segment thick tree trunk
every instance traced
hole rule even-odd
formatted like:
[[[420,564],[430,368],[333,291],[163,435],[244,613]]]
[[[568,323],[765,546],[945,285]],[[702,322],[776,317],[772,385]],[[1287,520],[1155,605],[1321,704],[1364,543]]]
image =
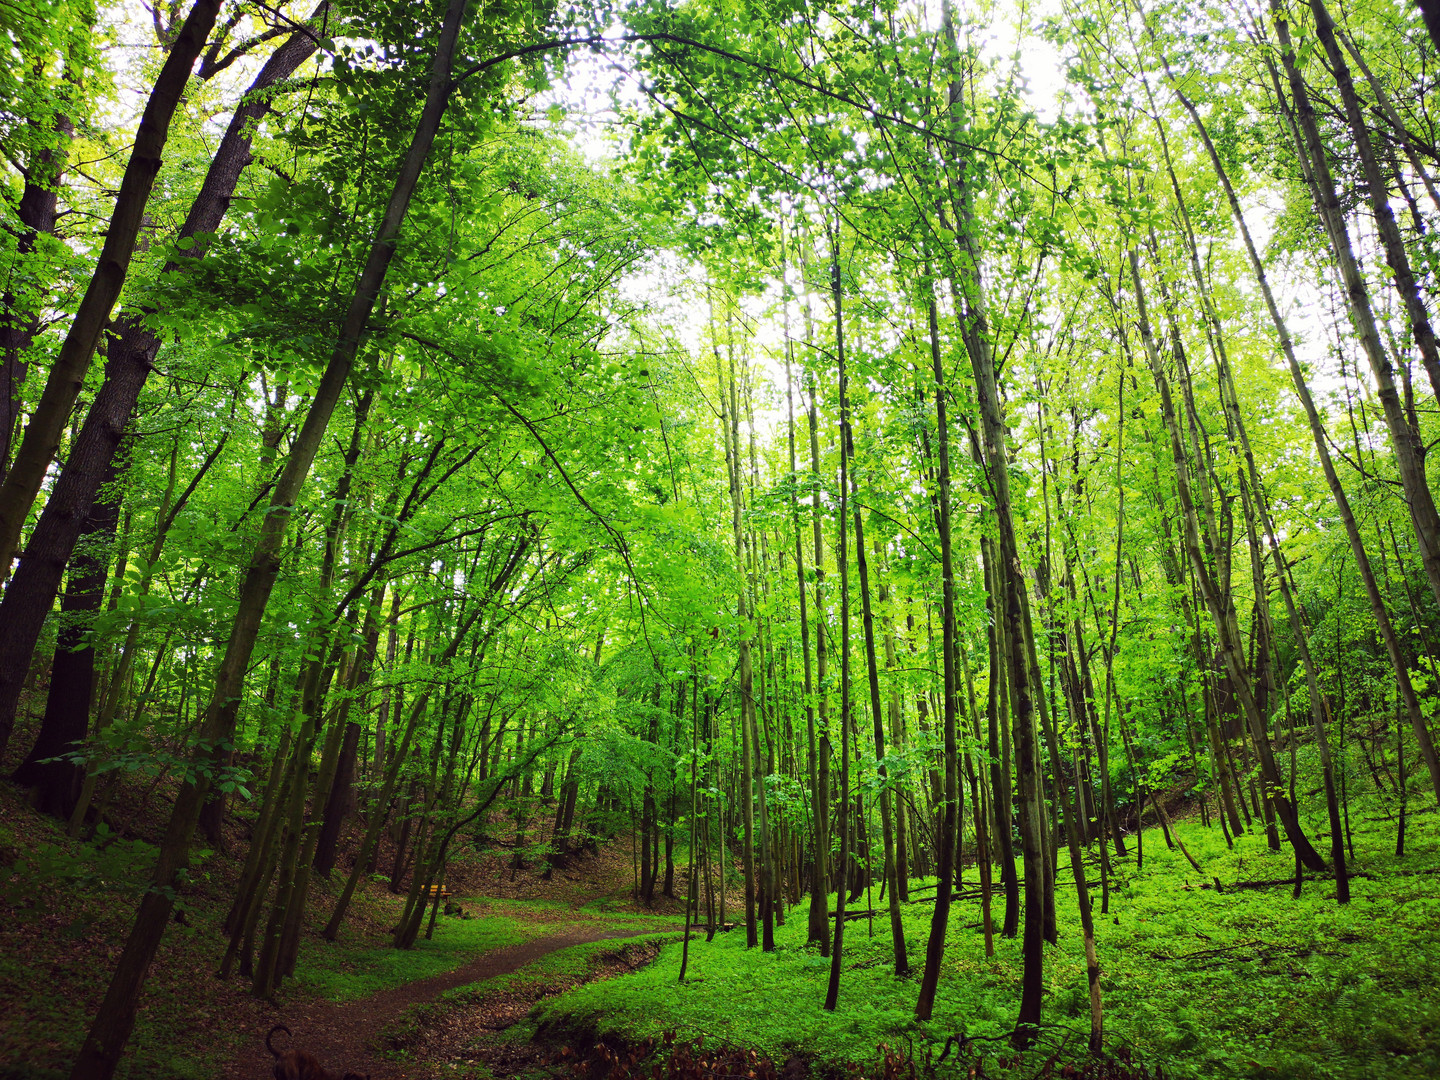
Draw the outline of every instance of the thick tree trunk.
[[[0,487],[0,580],[4,579],[17,550],[23,525],[56,452],[104,329],[123,286],[173,118],[189,80],[191,69],[214,25],[222,0],[196,0],[171,44],[170,51],[154,83],[138,127],[97,263],[36,407],[27,424],[13,462]],[[1,749],[7,732],[0,731]]]
[[[86,773],[84,764],[54,759],[79,749],[87,735],[95,680],[95,652],[87,641],[95,616],[103,605],[112,545],[120,515],[120,501],[117,493],[96,503],[83,528],[90,542],[71,563],[66,591],[61,607],[61,623],[52,664],[47,702],[36,742],[12,776],[12,781],[35,789],[38,809],[67,821],[77,802]],[[114,467],[106,483],[114,483]]]
[[[213,762],[214,749],[232,738],[245,674],[271,590],[280,569],[280,551],[293,508],[345,384],[396,247],[400,227],[449,100],[454,51],[467,0],[450,0],[439,38],[425,104],[329,362],[315,390],[310,409],[276,487],[241,589],[235,622],[220,665],[200,733],[201,772]],[[105,997],[73,1067],[70,1080],[110,1080],[133,1027],[141,989],[170,917],[180,876],[188,861],[189,845],[208,785],[203,781],[183,785],[161,845],[152,888],[147,891]]]
[[[0,639],[0,752],[5,748],[14,720],[19,693],[46,615],[50,611],[66,565],[99,492],[113,473],[113,461],[161,343],[146,327],[141,313],[121,317],[107,351],[106,375],[27,544],[21,563],[0,604],[0,623],[7,627]],[[314,36],[307,30],[296,32],[271,55],[233,115],[178,237],[185,238],[214,232],[222,220],[242,170],[249,161],[252,127],[269,106],[260,92],[289,77],[316,50]],[[5,567],[4,538],[0,535],[0,567]]]

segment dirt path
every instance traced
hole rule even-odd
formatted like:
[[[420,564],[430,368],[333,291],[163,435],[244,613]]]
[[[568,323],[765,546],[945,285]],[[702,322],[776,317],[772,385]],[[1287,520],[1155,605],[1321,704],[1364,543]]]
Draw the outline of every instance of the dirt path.
[[[385,1060],[372,1052],[369,1045],[382,1028],[395,1021],[410,1005],[432,1001],[449,989],[511,973],[551,952],[594,941],[635,936],[635,931],[607,932],[596,930],[551,935],[487,952],[454,971],[384,991],[367,998],[340,1005],[321,1001],[287,1004],[269,1023],[284,1023],[294,1035],[293,1043],[282,1032],[274,1037],[277,1049],[299,1048],[311,1053],[339,1078],[346,1070],[369,1075],[370,1080],[402,1080],[427,1075],[422,1066]],[[271,1080],[274,1061],[264,1047],[265,1028],[257,1032],[244,1053],[224,1070],[225,1080]]]

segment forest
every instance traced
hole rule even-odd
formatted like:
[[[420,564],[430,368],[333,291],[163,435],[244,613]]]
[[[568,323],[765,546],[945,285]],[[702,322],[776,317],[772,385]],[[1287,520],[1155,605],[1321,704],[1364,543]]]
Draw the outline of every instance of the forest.
[[[361,944],[396,984],[538,932],[577,875],[613,869],[594,935],[668,933],[630,972],[546,998],[507,1039],[560,1032],[574,1077],[1422,1077],[1440,1075],[1440,752],[1440,517],[1427,457],[1439,438],[1440,6],[1435,0],[868,0],[4,0],[0,94],[0,995],[0,1077],[262,1076],[216,1068],[327,979],[357,978]],[[372,1075],[529,1076],[518,1066],[417,1058],[412,1046]]]

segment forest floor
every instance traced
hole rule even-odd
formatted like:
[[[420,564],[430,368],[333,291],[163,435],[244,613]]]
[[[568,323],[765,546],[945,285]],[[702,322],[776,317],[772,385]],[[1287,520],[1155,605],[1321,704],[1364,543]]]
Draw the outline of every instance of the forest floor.
[[[772,955],[746,949],[743,929],[691,941],[687,982],[679,983],[681,905],[660,895],[651,909],[632,899],[635,853],[628,834],[546,876],[536,867],[514,871],[503,820],[480,851],[452,864],[448,885],[464,912],[440,917],[432,938],[403,953],[388,944],[402,901],[380,879],[364,881],[338,943],[329,946],[317,936],[343,875],[313,885],[313,910],[296,974],[272,1003],[251,997],[247,981],[216,979],[223,916],[245,847],[244,820],[231,823],[223,851],[202,855],[155,964],[119,1076],[123,1079],[268,1078],[264,1033],[283,1022],[295,1035],[275,1042],[308,1050],[339,1075],[350,1069],[377,1080],[582,1075],[554,1059],[559,1048],[622,1047],[640,1058],[629,1075],[650,1075],[666,1036],[740,1055],[711,1071],[758,1079],[911,1075],[939,1078],[1040,1076],[1045,1056],[999,1060],[1019,1002],[1020,941],[996,937],[994,957],[985,956],[973,865],[952,912],[935,1019],[918,1025],[912,1016],[934,897],[918,879],[903,910],[912,973],[895,977],[884,900],[876,893],[851,906],[878,912],[847,927],[838,1010],[821,1010],[829,964],[806,939],[804,908],[791,909]],[[1090,852],[1108,1046],[1169,1077],[1416,1080],[1440,1073],[1440,815],[1422,804],[1411,814],[1406,855],[1394,856],[1394,806],[1354,805],[1353,902],[1338,906],[1333,877],[1307,875],[1299,900],[1291,898],[1292,860],[1252,831],[1228,848],[1219,831],[1191,818],[1175,826],[1204,873],[1147,827],[1143,869],[1131,853],[1113,865],[1108,910],[1100,913],[1099,871]],[[167,800],[136,790],[115,801],[113,831],[91,843],[75,843],[0,782],[0,1080],[60,1080],[74,1056],[126,934]],[[1067,861],[1062,857],[1057,885],[1058,944],[1045,949],[1045,1045],[1066,1061],[1082,1060],[1087,1013],[1084,961]],[[1328,840],[1312,805],[1306,817],[1317,848],[1328,853]],[[940,1049],[957,1033],[973,1040],[940,1065]],[[732,886],[726,910],[741,911],[741,898]]]
[[[792,909],[771,955],[748,949],[740,930],[691,945],[687,980],[679,982],[681,948],[667,944],[655,963],[599,988],[583,987],[543,1003],[510,1033],[518,1041],[538,1032],[581,1048],[600,1040],[633,1049],[632,1075],[645,1075],[670,1041],[742,1048],[759,1055],[738,1074],[792,1077],[796,1061],[820,1075],[909,1077],[913,1068],[925,1078],[1078,1076],[1195,1078],[1264,1080],[1432,1080],[1440,1073],[1440,816],[1419,797],[1412,799],[1405,855],[1395,856],[1396,807],[1377,802],[1351,803],[1351,902],[1339,906],[1333,874],[1305,874],[1299,898],[1292,896],[1294,863],[1290,850],[1269,851],[1263,831],[1247,832],[1229,849],[1218,827],[1206,828],[1195,817],[1175,824],[1176,833],[1203,868],[1197,873],[1179,850],[1167,849],[1160,829],[1146,828],[1144,866],[1138,866],[1133,836],[1125,859],[1113,860],[1107,911],[1103,907],[1095,849],[1088,853],[1107,1049],[1141,1068],[1110,1059],[1105,1071],[1063,1072],[1085,1066],[1089,1011],[1085,961],[1072,876],[1062,854],[1056,881],[1058,942],[1044,948],[1043,1035],[1038,1049],[1020,1057],[1008,1046],[1018,1010],[1022,965],[1020,939],[998,937],[1004,895],[994,896],[994,956],[986,956],[976,875],[970,866],[952,911],[933,1020],[920,1024],[913,1018],[935,894],[914,880],[902,914],[911,973],[897,978],[886,903],[877,892],[849,906],[876,914],[846,926],[838,1008],[822,1009],[831,964],[806,939],[805,909]],[[1329,859],[1329,838],[1313,800],[1304,819],[1312,842]],[[940,1061],[952,1035],[963,1043]]]
[[[619,938],[635,938],[633,928],[614,930],[597,925],[547,934],[519,944],[489,949],[455,970],[338,1004],[313,995],[294,995],[274,1012],[275,1023],[285,1025],[292,1035],[275,1034],[275,1049],[302,1048],[333,1071],[346,1070],[368,1075],[369,1080],[409,1080],[438,1074],[430,1059],[469,1054],[470,1063],[483,1058],[485,1050],[471,1046],[477,1033],[502,1030],[544,997],[604,974],[616,974],[655,958],[659,943],[638,948],[613,947],[593,957],[595,964],[576,969],[577,978],[547,979],[543,987],[532,987],[527,981],[504,978],[556,953]],[[250,1080],[267,1076],[273,1063],[258,1030],[221,1074],[228,1080]],[[414,1017],[458,987],[466,993],[446,998],[451,1013],[445,1024],[425,1023],[422,1028]],[[539,1053],[525,1054],[523,1048],[506,1050],[505,1060],[537,1060]],[[463,1023],[454,1005],[464,999]],[[421,1055],[405,1052],[423,1047]]]
[[[223,850],[200,852],[148,979],[134,1032],[117,1074],[120,1080],[268,1079],[273,1063],[263,1045],[266,1032],[283,1022],[295,1036],[275,1035],[275,1046],[310,1050],[330,1069],[371,1074],[372,1080],[437,1075],[396,1043],[382,1054],[381,1030],[444,992],[506,975],[543,957],[553,957],[551,987],[530,988],[531,999],[619,969],[658,948],[622,951],[608,941],[678,928],[680,902],[658,895],[648,908],[631,897],[634,872],[630,837],[622,837],[545,875],[539,865],[513,871],[502,819],[492,844],[451,862],[447,885],[464,914],[440,915],[432,936],[405,953],[390,947],[389,929],[398,919],[405,897],[390,893],[381,874],[361,882],[337,944],[326,944],[318,934],[351,867],[360,827],[352,820],[332,879],[312,879],[310,912],[297,970],[272,1003],[251,996],[247,979],[215,977],[225,940],[219,927],[234,892],[247,842],[244,816],[227,821]],[[169,804],[163,781],[148,791],[140,787],[118,791],[107,816],[112,825],[87,843],[68,839],[61,824],[34,811],[9,783],[0,783],[0,1080],[58,1080],[66,1075],[126,938]],[[385,844],[378,865],[388,869],[394,849]]]

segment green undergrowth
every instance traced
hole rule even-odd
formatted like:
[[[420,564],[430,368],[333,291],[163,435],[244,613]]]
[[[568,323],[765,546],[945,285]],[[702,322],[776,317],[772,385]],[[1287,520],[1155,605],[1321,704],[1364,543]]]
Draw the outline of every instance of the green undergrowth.
[[[382,1043],[401,1058],[421,1034],[443,1024],[448,1017],[460,1012],[484,1007],[488,1003],[506,1000],[535,1001],[552,994],[558,989],[585,981],[610,958],[627,950],[676,941],[679,935],[674,932],[641,934],[624,938],[609,938],[568,947],[545,955],[513,972],[451,989],[434,1001],[413,1006],[381,1035]],[[535,1035],[534,1017],[526,1017],[495,1036],[509,1042],[527,1042]]]
[[[618,930],[631,929],[637,934],[678,926],[683,922],[683,914],[670,913],[654,914],[625,910],[620,903],[612,900],[606,900],[593,905],[586,905],[578,911],[580,917],[601,922]]]
[[[640,933],[632,937],[606,939],[573,946],[551,953],[512,973],[448,991],[441,1000],[463,1000],[495,991],[522,993],[542,991],[560,979],[584,977],[605,957],[630,946],[677,941],[680,935],[675,932]]]
[[[1268,851],[1263,834],[1244,835],[1229,852],[1219,830],[1183,822],[1177,832],[1205,871],[1198,875],[1179,852],[1166,850],[1160,830],[1146,830],[1144,870],[1135,870],[1134,846],[1115,872],[1107,915],[1094,892],[1108,1045],[1127,1045],[1173,1077],[1415,1078],[1440,1076],[1440,992],[1433,972],[1440,957],[1440,846],[1434,812],[1412,816],[1405,858],[1393,855],[1394,826],[1380,811],[1355,809],[1352,903],[1337,906],[1333,879],[1307,880],[1298,901],[1290,898],[1293,856]],[[687,981],[679,984],[680,945],[668,945],[654,965],[616,980],[582,987],[540,1005],[536,1019],[548,1030],[580,1038],[606,1035],[635,1041],[671,1030],[752,1047],[780,1061],[797,1054],[821,1066],[874,1065],[880,1043],[908,1050],[922,1064],[953,1033],[991,1037],[1009,1032],[1017,1014],[1021,976],[1020,940],[997,938],[995,957],[985,958],[978,901],[959,901],[952,911],[934,1019],[921,1025],[912,1018],[933,904],[913,901],[902,909],[913,975],[896,978],[884,905],[872,929],[863,921],[846,925],[839,1006],[833,1014],[822,1010],[830,962],[806,944],[805,908],[796,908],[777,933],[774,955],[746,950],[743,928],[692,943]],[[1085,1032],[1089,1024],[1082,939],[1067,859],[1063,857],[1056,891],[1060,944],[1046,948],[1044,1021]],[[1310,837],[1326,853],[1328,838],[1313,818]],[[1287,883],[1251,888],[1239,884],[1281,880]],[[996,896],[997,928],[1004,901]],[[1087,874],[1098,885],[1098,865]]]
[[[637,934],[675,926],[683,921],[683,916],[672,913],[653,913],[633,910],[633,898],[627,893],[620,896],[605,896],[578,907],[561,901],[526,899],[479,899],[464,902],[467,911],[478,914],[506,915],[533,921],[567,924],[574,927],[600,923],[617,931],[631,930]]]
[[[393,987],[447,973],[476,958],[479,954],[505,946],[518,944],[555,931],[555,924],[535,924],[511,915],[483,914],[468,918],[439,916],[433,938],[428,940],[422,935],[411,950],[400,950],[387,945],[348,945],[340,942],[325,949],[318,944],[301,953],[294,982],[303,991],[334,1002],[353,1001]]]
[[[93,842],[71,840],[52,819],[19,811],[11,790],[0,795],[0,1080],[60,1080],[69,1074],[69,1065],[108,986],[114,959],[131,928],[155,848],[139,840],[118,840],[104,830]],[[219,937],[217,904],[187,892],[178,907],[184,918],[168,927],[131,1036],[116,1072],[117,1080],[159,1076],[181,1080],[211,1076],[237,1038],[222,1021],[224,1011],[213,992],[214,941]],[[190,877],[202,893],[209,885],[209,862],[203,852],[195,860]]]
[[[439,915],[432,940],[421,936],[412,950],[397,950],[388,945],[338,943],[327,948],[318,944],[303,952],[297,965],[296,984],[304,991],[335,1002],[353,1001],[390,988],[453,971],[485,952],[551,935],[593,930],[599,927],[616,934],[642,934],[677,923],[674,917],[630,912],[608,916],[545,901],[502,899],[461,899],[465,917]]]

